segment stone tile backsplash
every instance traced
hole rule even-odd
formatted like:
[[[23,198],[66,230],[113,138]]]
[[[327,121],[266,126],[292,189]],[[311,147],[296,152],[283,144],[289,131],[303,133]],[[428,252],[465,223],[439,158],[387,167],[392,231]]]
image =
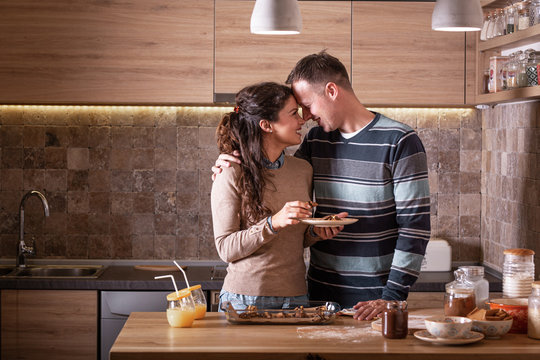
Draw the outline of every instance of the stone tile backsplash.
[[[215,128],[223,113],[232,109],[222,107],[49,106],[0,106],[0,258],[14,258],[18,234],[19,202],[26,190],[37,189],[44,192],[50,204],[51,214],[45,221],[39,202],[34,199],[28,201],[26,211],[26,238],[35,237],[38,258],[109,259],[185,259],[218,260],[213,240],[210,204],[211,168],[218,154],[214,137]],[[481,117],[475,109],[417,109],[386,108],[372,109],[407,124],[416,129],[427,151],[432,208],[432,236],[446,239],[452,244],[454,261],[478,261],[482,258],[480,240],[481,213],[486,202],[480,192],[482,184],[482,134]],[[507,155],[505,161],[510,165],[513,155]],[[515,191],[513,182],[506,191]]]
[[[481,236],[484,262],[502,271],[504,248],[529,248],[536,252],[535,259],[536,279],[540,276],[540,131],[540,102],[527,102],[506,105],[502,104],[490,109],[482,111],[482,202],[482,213]]]

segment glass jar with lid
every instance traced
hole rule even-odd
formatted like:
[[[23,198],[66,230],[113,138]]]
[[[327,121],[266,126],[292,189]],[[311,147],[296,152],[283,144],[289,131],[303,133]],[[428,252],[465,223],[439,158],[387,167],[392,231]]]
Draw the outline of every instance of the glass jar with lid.
[[[506,28],[506,34],[510,34],[514,32],[515,32],[515,9],[514,5],[510,5],[505,8]]]
[[[495,31],[497,19],[497,12],[495,11],[491,12],[490,13],[490,17],[489,15],[490,20],[488,25],[486,33],[486,37],[487,39],[491,39],[494,38]]]
[[[540,339],[540,281],[532,282],[532,292],[528,299],[528,336],[535,339]]]
[[[540,0],[533,0],[530,2],[529,9],[529,14],[530,20],[528,25],[533,26],[540,23]]]
[[[528,57],[528,62],[526,70],[527,78],[527,85],[530,86],[534,86],[538,85],[538,75],[537,71],[538,65],[540,62],[540,51],[534,51],[534,50],[529,52]]]
[[[487,12],[484,17],[484,20],[480,35],[480,40],[484,41],[487,40],[487,30],[489,25],[490,19],[491,21],[491,16],[490,12]]]
[[[528,28],[529,28],[530,24],[529,8],[530,2],[531,1],[526,1],[528,0],[517,3],[517,20],[518,18],[517,25],[517,30],[524,30]]]
[[[489,298],[489,283],[484,277],[484,266],[460,266],[459,269],[463,270],[465,274],[466,280],[474,284],[474,289],[476,306],[480,309],[488,307],[487,302]]]
[[[382,315],[382,334],[385,338],[394,339],[398,339],[405,338],[408,333],[408,310],[406,301],[388,301]]]
[[[517,248],[504,250],[503,279],[503,297],[508,298],[528,297],[531,293],[531,285],[534,280],[534,250]]]
[[[527,87],[527,77],[526,70],[527,68],[529,51],[527,50],[524,52],[518,53],[516,56],[517,68],[516,75],[516,79],[517,87]]]
[[[516,53],[512,53],[507,63],[506,89],[514,89],[518,87],[517,84],[517,72],[518,68],[517,63],[517,55]]]
[[[461,269],[457,269],[454,273],[456,280],[445,285],[446,290],[444,302],[444,312],[445,316],[465,316],[472,311],[476,307],[475,290],[474,284],[466,279],[465,272]]]

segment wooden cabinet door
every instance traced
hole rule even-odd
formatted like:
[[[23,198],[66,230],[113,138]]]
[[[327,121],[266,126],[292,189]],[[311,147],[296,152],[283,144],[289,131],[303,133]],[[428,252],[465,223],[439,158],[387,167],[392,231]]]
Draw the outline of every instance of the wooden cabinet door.
[[[465,104],[465,36],[463,32],[441,32],[431,30],[431,17],[434,6],[434,2],[400,2],[352,1],[352,49],[353,67],[352,76],[354,92],[365,105],[461,105]]]
[[[284,83],[288,75],[298,60],[307,55],[326,49],[331,54],[341,60],[350,72],[351,66],[351,1],[299,1],[303,25],[300,35],[255,35],[250,33],[250,19],[255,1],[229,0],[216,0],[215,39],[215,94],[234,94],[245,86],[261,81],[273,81]]]
[[[0,2],[0,42],[2,46],[0,53],[0,103],[21,103],[134,104],[212,102],[214,1],[210,0],[160,0],[156,1],[138,0],[113,1],[61,0],[9,0]]]
[[[1,290],[1,358],[6,359],[53,359],[58,360],[97,359],[98,340],[97,333],[98,316],[97,291],[53,290]]]

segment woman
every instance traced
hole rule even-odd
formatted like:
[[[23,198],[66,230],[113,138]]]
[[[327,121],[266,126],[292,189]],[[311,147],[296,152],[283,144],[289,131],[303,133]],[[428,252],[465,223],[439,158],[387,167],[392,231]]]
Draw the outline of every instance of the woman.
[[[211,198],[215,242],[219,257],[229,264],[220,297],[220,304],[228,300],[237,307],[255,305],[259,308],[280,308],[307,304],[307,289],[305,279],[305,264],[303,260],[303,249],[315,242],[316,238],[298,218],[311,217],[312,169],[308,161],[284,155],[284,149],[288,146],[300,144],[301,140],[300,130],[304,122],[298,113],[298,105],[289,87],[275,83],[266,82],[246,87],[237,94],[235,111],[225,115],[217,127],[217,143],[221,153],[239,152],[242,165],[235,164],[223,169],[223,173],[213,183]]]

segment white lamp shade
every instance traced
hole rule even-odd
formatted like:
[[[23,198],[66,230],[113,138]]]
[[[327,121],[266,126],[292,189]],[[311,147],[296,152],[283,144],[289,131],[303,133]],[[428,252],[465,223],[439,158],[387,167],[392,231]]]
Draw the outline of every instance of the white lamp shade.
[[[483,21],[483,13],[479,0],[437,0],[435,6],[432,16],[432,29],[439,31],[479,31],[482,29]]]
[[[302,21],[300,11],[298,5],[297,0],[256,0],[252,14],[250,27],[251,33],[258,34],[274,34],[278,35],[295,34],[299,34],[302,27]]]

